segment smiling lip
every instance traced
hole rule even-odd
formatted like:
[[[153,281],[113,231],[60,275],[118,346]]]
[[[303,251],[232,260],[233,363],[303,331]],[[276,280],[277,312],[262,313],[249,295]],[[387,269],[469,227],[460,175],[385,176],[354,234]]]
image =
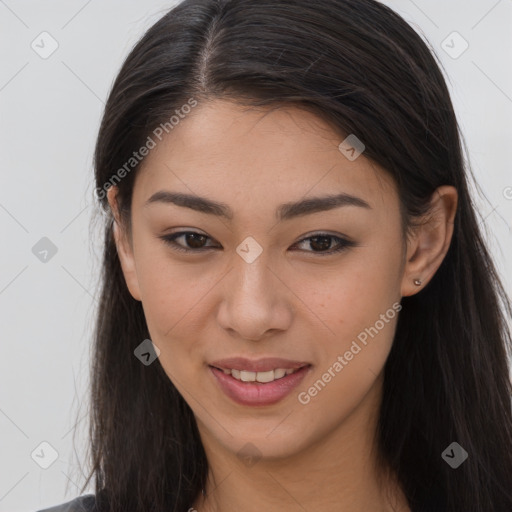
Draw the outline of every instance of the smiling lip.
[[[235,402],[241,405],[256,406],[263,406],[275,404],[283,399],[295,388],[299,385],[311,368],[311,364],[277,358],[267,358],[254,361],[243,358],[232,358],[216,361],[208,366],[216,382],[224,393]],[[235,379],[232,375],[224,373],[223,369],[247,370],[253,372],[266,372],[277,368],[290,369],[298,369],[293,373],[268,383],[252,382],[245,382]]]
[[[277,368],[294,369],[309,365],[307,362],[301,362],[278,358],[265,358],[257,360],[251,360],[241,357],[235,357],[214,361],[209,365],[221,369],[229,369],[244,370],[254,372],[266,372]]]

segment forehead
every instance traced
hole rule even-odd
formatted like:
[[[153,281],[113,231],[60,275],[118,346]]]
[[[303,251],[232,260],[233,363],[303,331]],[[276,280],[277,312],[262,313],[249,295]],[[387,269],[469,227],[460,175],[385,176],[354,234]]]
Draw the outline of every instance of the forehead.
[[[151,195],[160,190],[169,190],[211,197],[235,206],[254,205],[261,208],[274,203],[308,197],[342,192],[360,197],[372,205],[375,210],[397,207],[396,187],[388,173],[362,155],[351,162],[339,149],[339,144],[345,139],[327,123],[313,113],[291,106],[274,109],[257,109],[244,107],[228,101],[216,100],[198,106],[182,119],[160,140],[154,137],[156,145],[144,159],[135,181],[134,202],[142,205]]]

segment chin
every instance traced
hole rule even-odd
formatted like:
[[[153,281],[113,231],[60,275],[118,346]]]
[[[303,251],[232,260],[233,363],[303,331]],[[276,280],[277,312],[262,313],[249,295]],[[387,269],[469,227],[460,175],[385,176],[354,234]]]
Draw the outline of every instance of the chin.
[[[255,419],[243,421],[243,426],[239,423],[233,427],[219,418],[219,423],[226,426],[226,431],[217,424],[210,427],[214,430],[209,432],[208,437],[212,437],[228,451],[233,453],[243,461],[247,459],[264,459],[269,461],[287,459],[308,448],[315,441],[304,430],[299,423],[285,426],[281,423],[286,414],[262,422]]]

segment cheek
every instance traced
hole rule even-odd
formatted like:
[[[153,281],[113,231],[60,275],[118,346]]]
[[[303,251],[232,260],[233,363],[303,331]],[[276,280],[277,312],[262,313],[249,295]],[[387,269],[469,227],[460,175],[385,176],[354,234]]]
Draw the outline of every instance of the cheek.
[[[305,408],[301,410],[310,418],[322,417],[325,428],[333,428],[361,402],[375,383],[384,366],[393,342],[400,305],[390,292],[391,287],[389,277],[375,273],[375,280],[370,272],[355,271],[347,276],[340,274],[336,282],[331,281],[328,289],[312,294],[311,300],[318,306],[319,316],[328,327],[329,331],[324,330],[317,348],[317,364],[314,372],[298,391],[296,400]],[[313,303],[311,309],[316,308]]]
[[[147,244],[148,249],[140,251],[137,257],[137,275],[141,292],[142,302],[145,316],[152,341],[159,347],[162,352],[161,358],[166,359],[166,353],[172,349],[175,353],[185,351],[189,352],[194,349],[195,343],[193,332],[199,332],[197,324],[197,314],[201,309],[201,305],[214,283],[211,278],[204,276],[196,266],[192,272],[190,265],[182,265],[171,259],[164,249]]]
[[[189,402],[194,399],[197,393],[188,394],[200,384],[191,379],[196,374],[202,364],[204,356],[201,349],[200,336],[201,328],[198,323],[197,313],[201,310],[201,300],[207,293],[209,289],[208,283],[196,277],[188,277],[180,266],[161,263],[154,256],[147,268],[141,269],[142,289],[142,300],[144,312],[151,340],[159,348],[160,352],[158,359],[164,371],[182,396]]]
[[[322,319],[326,327],[338,334],[347,334],[358,327],[363,328],[371,325],[396,302],[400,300],[399,255],[395,249],[383,246],[367,247],[352,255],[326,274],[318,275],[311,273],[309,280],[301,279],[298,285],[301,289],[300,296],[307,297],[306,303],[312,311],[318,312],[318,317]]]
[[[367,376],[369,381],[381,371],[392,345],[400,306],[400,291],[399,272],[400,254],[394,245],[381,241],[380,246],[377,242],[371,247],[360,248],[327,276],[311,278],[301,282],[301,296],[308,297],[307,306],[322,321],[317,323],[322,334],[318,337],[323,341],[319,348],[319,357],[321,361],[317,370],[317,379],[336,363],[338,356],[342,356],[346,361],[343,365],[343,370],[335,373],[344,376],[332,380],[337,382],[333,387],[344,385],[342,381],[356,386],[363,372],[371,371]]]

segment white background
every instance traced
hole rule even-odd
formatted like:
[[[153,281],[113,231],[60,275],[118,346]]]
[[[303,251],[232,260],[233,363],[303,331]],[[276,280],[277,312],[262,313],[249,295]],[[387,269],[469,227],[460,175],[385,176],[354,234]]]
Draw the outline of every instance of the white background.
[[[0,256],[1,355],[0,360],[0,511],[19,512],[52,506],[78,496],[86,440],[89,349],[95,310],[101,245],[97,229],[90,229],[93,192],[92,153],[106,95],[123,60],[142,33],[174,5],[174,1],[88,0],[0,0],[0,227],[3,241]],[[395,9],[429,41],[444,64],[455,108],[469,148],[472,166],[486,197],[475,197],[493,254],[510,296],[512,289],[512,127],[512,0],[400,0],[383,2]],[[43,30],[49,32],[60,46],[48,59],[42,59],[30,46]],[[58,451],[58,459],[47,469],[40,468],[30,455],[45,440]],[[443,41],[455,30],[470,44],[461,56],[453,60],[442,47]],[[43,237],[48,237],[58,249],[56,255],[45,264],[35,257],[31,249]],[[73,426],[78,417],[78,430],[73,444]]]

